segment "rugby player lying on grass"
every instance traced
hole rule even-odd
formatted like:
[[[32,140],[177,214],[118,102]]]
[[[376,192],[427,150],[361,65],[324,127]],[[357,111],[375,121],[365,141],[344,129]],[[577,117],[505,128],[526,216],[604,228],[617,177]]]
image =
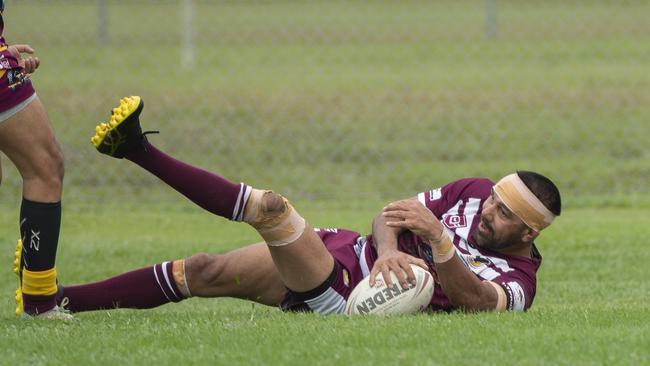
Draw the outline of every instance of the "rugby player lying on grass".
[[[150,172],[204,209],[230,220],[246,222],[258,231],[264,242],[216,255],[200,253],[183,259],[156,264],[96,283],[61,287],[58,296],[59,304],[73,312],[118,308],[150,308],[192,297],[234,297],[280,307],[284,310],[312,311],[325,314],[343,312],[350,292],[363,277],[381,275],[393,287],[388,272],[393,270],[404,287],[415,278],[409,264],[416,264],[430,271],[436,279],[435,292],[429,307],[435,311],[527,310],[531,305],[536,292],[536,272],[542,260],[533,242],[561,211],[560,193],[550,180],[536,173],[524,172],[508,175],[495,184],[488,179],[470,178],[459,180],[409,199],[390,203],[375,217],[371,236],[342,229],[317,229],[310,227],[286,199],[277,193],[255,189],[243,183],[233,183],[219,176],[178,161],[155,148],[142,133],[138,118],[143,106],[139,97],[123,98],[108,123],[100,124],[92,141],[100,152],[118,158],[126,158]]]

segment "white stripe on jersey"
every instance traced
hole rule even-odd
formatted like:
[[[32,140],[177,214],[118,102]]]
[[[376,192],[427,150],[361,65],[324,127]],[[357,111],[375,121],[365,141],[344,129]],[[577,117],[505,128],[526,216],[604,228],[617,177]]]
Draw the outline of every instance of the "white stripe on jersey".
[[[520,284],[514,281],[512,281],[505,284],[507,293],[510,297],[510,304],[508,304],[511,310],[518,311],[523,311],[525,307],[526,300],[524,291]]]
[[[320,314],[343,314],[345,309],[346,304],[346,300],[340,294],[330,287],[327,290],[317,297],[305,301],[309,306],[312,310]]]
[[[464,249],[469,252],[470,255],[475,256],[480,256],[488,259],[498,268],[503,272],[510,272],[515,270],[509,266],[506,260],[496,257],[483,255],[476,249],[471,247],[463,240],[461,240],[462,245],[464,245]]]
[[[418,194],[417,198],[420,203],[426,207],[426,203],[425,196],[424,192]]]
[[[443,188],[438,188],[432,190],[428,192],[429,197],[429,201],[433,201],[438,199],[442,197],[442,194],[441,189]],[[422,204],[426,206],[426,202],[427,202],[425,194],[425,192],[422,192],[418,194],[417,198]]]
[[[367,241],[365,237],[359,237],[354,247],[355,253],[359,261],[360,268],[362,272],[364,278],[370,274],[370,269],[368,265],[366,255],[365,256]]]
[[[496,266],[503,272],[510,272],[515,270],[509,266],[506,260],[496,257],[488,257],[492,263]]]
[[[469,233],[471,227],[475,218],[479,208],[481,200],[477,198],[469,198],[466,203],[464,209],[464,214],[466,218],[466,223],[465,227],[459,228],[456,229],[455,233],[463,239],[465,246],[467,246],[467,240]],[[459,203],[454,207],[458,210]],[[457,211],[456,214],[459,212]]]
[[[463,202],[463,200],[459,200],[453,207],[448,210],[445,214],[456,215],[458,215],[460,206]]]

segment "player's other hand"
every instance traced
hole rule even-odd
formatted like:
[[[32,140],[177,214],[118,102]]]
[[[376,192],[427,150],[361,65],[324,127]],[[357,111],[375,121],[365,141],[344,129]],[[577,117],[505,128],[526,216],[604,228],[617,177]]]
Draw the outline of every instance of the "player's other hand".
[[[8,51],[19,61],[19,65],[23,68],[25,73],[30,74],[34,72],[40,65],[40,61],[37,57],[31,56],[25,56],[24,58],[22,54],[28,54],[30,55],[34,53],[34,49],[30,46],[25,44],[16,44],[8,47]]]
[[[419,236],[432,242],[439,240],[443,229],[442,225],[429,209],[416,200],[402,200],[391,203],[384,208],[382,215],[385,217],[387,226],[409,230]]]
[[[377,258],[371,271],[369,277],[369,283],[371,287],[375,285],[377,275],[381,273],[386,284],[389,288],[393,288],[394,285],[390,275],[390,271],[395,272],[400,284],[403,288],[407,288],[409,283],[416,284],[416,277],[410,265],[412,264],[417,265],[428,271],[429,269],[424,260],[396,250],[387,251]]]

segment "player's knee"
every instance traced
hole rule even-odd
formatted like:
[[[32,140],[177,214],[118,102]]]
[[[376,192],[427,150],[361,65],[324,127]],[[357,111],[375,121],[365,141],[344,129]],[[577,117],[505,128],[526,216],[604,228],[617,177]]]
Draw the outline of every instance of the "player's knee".
[[[193,280],[199,280],[204,277],[204,274],[210,266],[214,256],[206,253],[198,253],[191,256],[185,260],[185,268],[187,276]]]
[[[64,157],[63,153],[61,149],[58,144],[48,150],[49,159],[47,163],[48,167],[49,165],[48,174],[51,180],[56,181],[60,183],[63,181],[64,173]]]
[[[255,228],[269,246],[280,246],[289,244],[297,240],[304,231],[306,226],[305,221],[296,211],[286,198],[274,192],[253,189],[246,205],[244,213],[244,221],[248,223]]]
[[[261,209],[263,214],[266,218],[271,219],[278,217],[288,210],[288,202],[283,196],[272,191],[269,191],[264,193],[262,197]]]
[[[52,191],[61,191],[62,189],[64,174],[64,158],[63,153],[58,145],[49,149],[48,150],[48,158],[44,161],[40,170],[41,172],[40,177]]]
[[[33,161],[29,170],[24,172],[21,172],[26,179],[34,180],[50,191],[60,191],[61,189],[64,175],[64,158],[63,153],[56,142],[51,142],[53,143],[46,147],[38,153],[34,155]]]
[[[223,256],[219,255],[213,255],[205,253],[199,253],[193,255],[185,260],[185,272],[187,280],[187,284],[190,292],[194,295],[200,296],[204,294],[206,290],[211,288],[218,284],[223,267]]]
[[[272,191],[268,191],[253,189],[247,202],[245,207],[243,220],[257,229],[267,229],[276,225],[279,217],[283,215],[288,209],[288,201],[279,194]]]

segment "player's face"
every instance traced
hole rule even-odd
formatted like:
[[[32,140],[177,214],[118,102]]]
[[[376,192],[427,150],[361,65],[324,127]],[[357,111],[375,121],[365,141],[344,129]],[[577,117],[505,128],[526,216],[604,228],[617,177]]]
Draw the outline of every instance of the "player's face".
[[[474,238],[479,246],[491,249],[503,249],[521,243],[524,231],[530,230],[523,222],[522,220],[509,210],[493,191],[491,195],[484,203],[479,225],[477,229],[474,233]]]

